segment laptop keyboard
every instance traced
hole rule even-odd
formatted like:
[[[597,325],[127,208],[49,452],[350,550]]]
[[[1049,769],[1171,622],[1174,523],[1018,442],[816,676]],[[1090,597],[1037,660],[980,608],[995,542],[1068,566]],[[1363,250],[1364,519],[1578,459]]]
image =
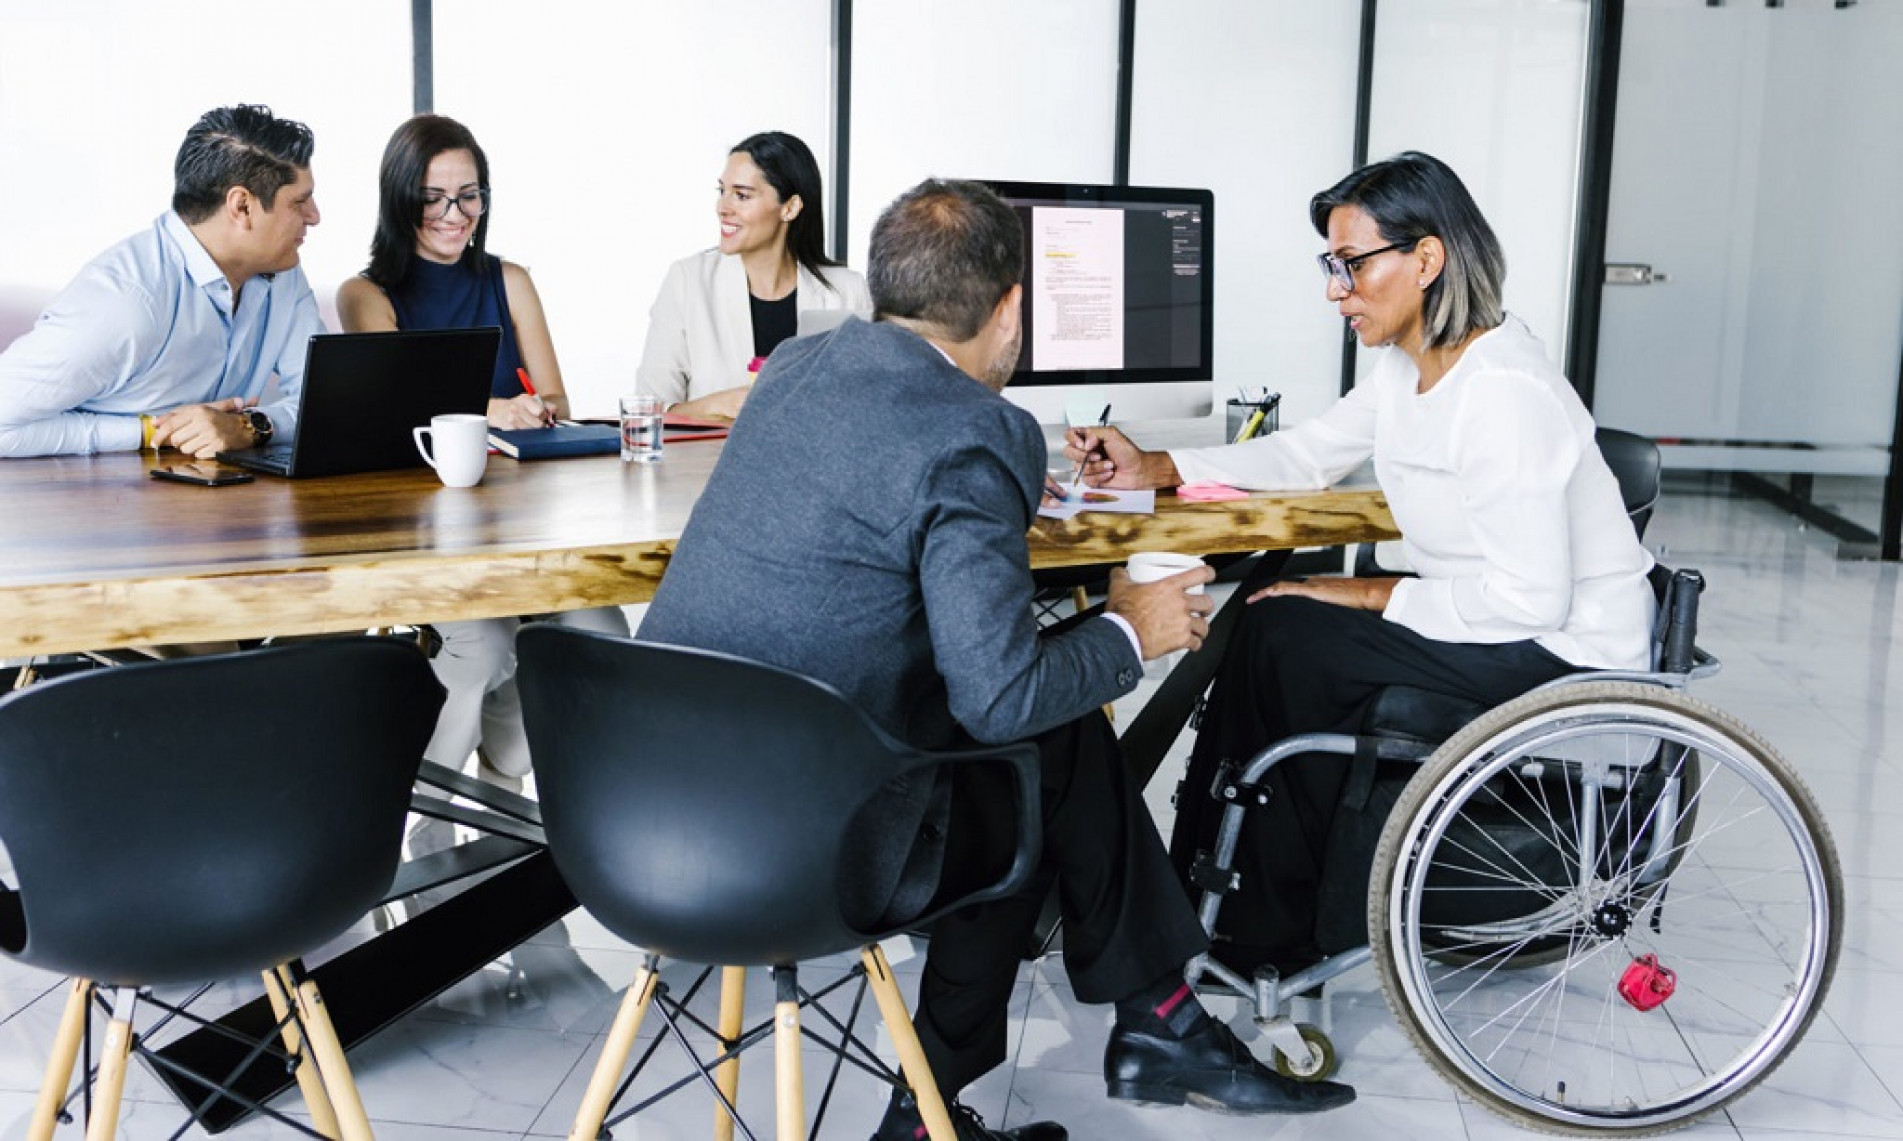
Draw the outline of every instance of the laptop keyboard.
[[[219,454],[219,459],[242,466],[283,474],[289,474],[295,448],[295,442],[285,442],[264,447]]]

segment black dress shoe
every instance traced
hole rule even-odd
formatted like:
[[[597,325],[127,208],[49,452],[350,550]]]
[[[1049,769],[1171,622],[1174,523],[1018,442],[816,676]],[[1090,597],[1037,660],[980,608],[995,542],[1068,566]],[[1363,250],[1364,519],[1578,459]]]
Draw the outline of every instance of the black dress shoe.
[[[952,1101],[947,1106],[957,1141],[1067,1141],[1068,1133],[1062,1125],[1052,1121],[1035,1122],[1009,1130],[995,1130],[988,1128],[978,1112]],[[926,1141],[927,1134],[913,1098],[907,1093],[893,1097],[884,1119],[873,1136],[872,1141]]]
[[[1298,1082],[1281,1076],[1258,1061],[1224,1024],[1211,1018],[1204,1028],[1182,1039],[1168,1039],[1119,1027],[1113,1029],[1103,1061],[1109,1096],[1116,1099],[1168,1105],[1189,1104],[1219,1113],[1240,1115],[1313,1113],[1345,1105],[1355,1100],[1353,1088],[1334,1082]]]

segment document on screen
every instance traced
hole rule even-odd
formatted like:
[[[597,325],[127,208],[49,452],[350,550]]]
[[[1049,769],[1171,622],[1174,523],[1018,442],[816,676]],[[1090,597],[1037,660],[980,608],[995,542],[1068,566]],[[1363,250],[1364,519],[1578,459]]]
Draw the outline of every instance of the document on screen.
[[[1037,371],[1073,369],[1119,369],[1124,364],[1124,219],[1121,211],[1036,206],[1032,212],[1030,263],[1032,366]]]

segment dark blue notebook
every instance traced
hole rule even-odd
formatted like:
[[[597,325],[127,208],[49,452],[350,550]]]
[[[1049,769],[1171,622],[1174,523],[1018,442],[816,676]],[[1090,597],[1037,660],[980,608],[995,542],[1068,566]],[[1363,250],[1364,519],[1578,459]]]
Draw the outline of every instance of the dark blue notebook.
[[[505,430],[490,429],[489,442],[498,452],[519,460],[529,460],[584,455],[618,453],[620,446],[620,433],[617,425],[563,423],[547,428]]]

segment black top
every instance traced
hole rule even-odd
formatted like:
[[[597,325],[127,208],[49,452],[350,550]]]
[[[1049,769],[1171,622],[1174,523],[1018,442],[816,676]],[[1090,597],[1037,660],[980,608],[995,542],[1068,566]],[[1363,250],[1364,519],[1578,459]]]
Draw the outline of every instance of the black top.
[[[761,358],[768,357],[780,343],[794,337],[797,331],[797,301],[798,291],[794,290],[779,300],[768,301],[749,295],[755,356]]]

